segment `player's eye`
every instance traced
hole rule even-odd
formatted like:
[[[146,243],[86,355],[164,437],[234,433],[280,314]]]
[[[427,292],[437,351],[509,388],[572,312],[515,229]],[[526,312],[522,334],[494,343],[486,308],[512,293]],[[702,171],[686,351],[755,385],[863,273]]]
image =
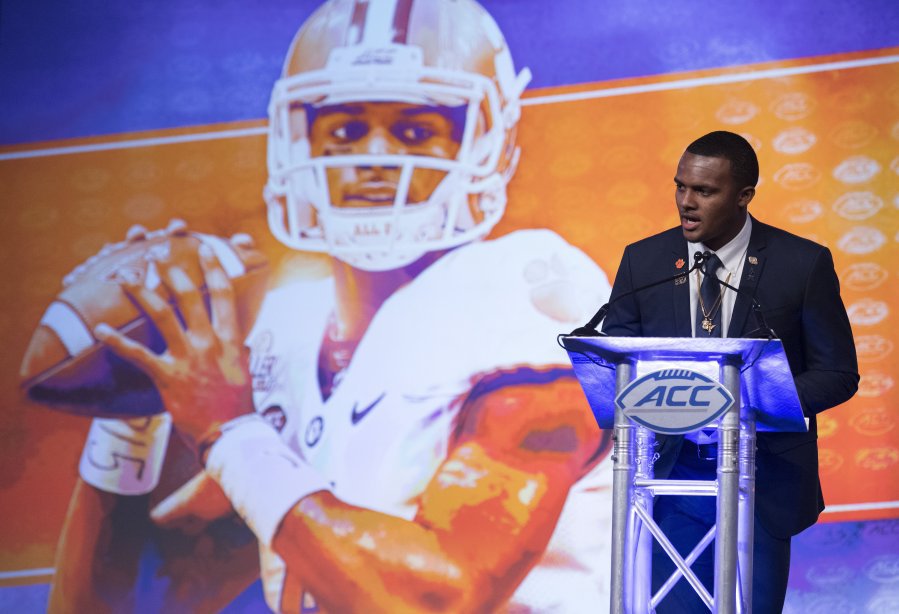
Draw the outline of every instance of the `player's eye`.
[[[368,126],[365,122],[359,121],[349,121],[340,125],[331,131],[332,136],[343,142],[351,142],[356,141],[364,137],[368,131]]]
[[[392,131],[395,137],[407,145],[420,145],[435,135],[435,131],[425,125],[417,123],[401,123],[394,126]]]

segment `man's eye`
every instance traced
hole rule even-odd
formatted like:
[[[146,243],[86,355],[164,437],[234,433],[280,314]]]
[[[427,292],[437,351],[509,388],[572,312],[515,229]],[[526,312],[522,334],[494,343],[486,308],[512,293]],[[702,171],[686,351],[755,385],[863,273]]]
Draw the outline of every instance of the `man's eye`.
[[[397,125],[394,131],[395,136],[403,142],[411,145],[420,144],[434,136],[434,131],[427,127],[415,124]]]
[[[355,141],[364,137],[367,132],[367,126],[364,122],[356,121],[352,121],[341,125],[332,131],[332,135],[339,140],[347,142]]]

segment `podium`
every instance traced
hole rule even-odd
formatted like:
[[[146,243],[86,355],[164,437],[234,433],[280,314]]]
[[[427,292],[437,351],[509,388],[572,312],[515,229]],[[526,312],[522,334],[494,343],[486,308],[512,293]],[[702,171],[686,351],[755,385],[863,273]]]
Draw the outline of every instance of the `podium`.
[[[600,428],[614,429],[611,609],[612,614],[643,614],[652,611],[681,577],[685,578],[711,611],[722,613],[751,612],[756,432],[807,431],[807,426],[780,339],[591,337],[562,336],[562,341]],[[703,428],[716,428],[718,439],[716,480],[685,480],[655,479],[653,473],[655,433],[680,434]],[[666,495],[716,496],[716,524],[686,557],[680,556],[653,519],[653,498]],[[677,567],[654,596],[651,591],[652,540],[656,539]],[[689,568],[711,541],[715,539],[715,571],[714,592],[711,596]]]

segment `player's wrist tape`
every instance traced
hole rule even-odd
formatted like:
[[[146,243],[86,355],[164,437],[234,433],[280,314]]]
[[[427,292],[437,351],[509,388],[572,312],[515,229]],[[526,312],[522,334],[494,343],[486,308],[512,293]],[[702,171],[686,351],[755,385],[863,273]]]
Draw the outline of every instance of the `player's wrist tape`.
[[[79,473],[85,482],[103,491],[125,495],[142,495],[150,492],[158,485],[171,428],[171,417],[167,412],[153,416],[125,419],[93,418],[79,463]]]
[[[283,519],[298,501],[310,494],[329,489],[327,482],[318,472],[307,464],[283,442],[273,427],[257,414],[253,413],[233,420],[221,426],[221,434],[209,450],[205,471],[220,485],[235,509],[263,544],[270,545]]]

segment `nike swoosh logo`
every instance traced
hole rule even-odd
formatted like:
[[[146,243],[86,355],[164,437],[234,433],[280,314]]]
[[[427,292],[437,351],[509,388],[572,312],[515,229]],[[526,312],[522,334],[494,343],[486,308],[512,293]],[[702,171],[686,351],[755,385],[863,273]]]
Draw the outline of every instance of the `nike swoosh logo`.
[[[383,400],[386,395],[386,391],[370,404],[361,410],[358,409],[358,403],[355,403],[353,408],[351,418],[353,426],[363,419],[377,405]]]

